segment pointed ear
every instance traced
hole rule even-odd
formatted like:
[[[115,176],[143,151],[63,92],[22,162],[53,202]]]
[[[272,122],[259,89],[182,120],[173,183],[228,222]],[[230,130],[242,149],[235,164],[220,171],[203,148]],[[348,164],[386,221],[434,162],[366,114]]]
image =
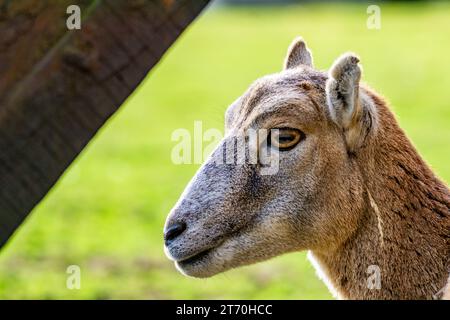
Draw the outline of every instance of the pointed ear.
[[[375,129],[376,123],[376,107],[372,99],[359,88],[360,80],[362,71],[359,65],[359,58],[355,55],[351,53],[346,53],[335,61],[329,72],[326,88],[327,101],[330,115],[334,122],[340,126],[343,130],[345,135],[347,146],[350,152],[354,151],[363,144],[366,137]]]
[[[290,69],[296,67],[300,65],[305,65],[313,68],[313,61],[311,53],[303,39],[299,37],[292,42],[288,49],[287,55],[284,62],[284,69]]]

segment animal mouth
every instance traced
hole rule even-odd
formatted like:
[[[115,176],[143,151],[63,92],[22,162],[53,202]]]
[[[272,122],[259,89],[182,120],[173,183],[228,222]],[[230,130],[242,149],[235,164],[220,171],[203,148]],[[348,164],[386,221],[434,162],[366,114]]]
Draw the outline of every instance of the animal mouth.
[[[201,269],[207,268],[216,260],[215,251],[219,250],[224,242],[228,239],[232,238],[241,232],[242,228],[241,228],[226,236],[228,237],[224,237],[213,245],[206,249],[204,249],[190,256],[176,260],[175,263],[178,269],[183,273],[187,275],[191,274],[195,274]]]
[[[188,258],[177,261],[177,265],[178,264],[181,266],[191,265],[199,262],[205,259],[208,255],[214,248],[211,248],[204,250]]]

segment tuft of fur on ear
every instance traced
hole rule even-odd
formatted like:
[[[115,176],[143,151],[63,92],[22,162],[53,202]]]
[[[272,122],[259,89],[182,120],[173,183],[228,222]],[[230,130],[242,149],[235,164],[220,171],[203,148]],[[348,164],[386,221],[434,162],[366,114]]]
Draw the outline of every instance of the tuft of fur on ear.
[[[376,122],[376,108],[371,98],[361,90],[359,85],[362,71],[358,64],[360,60],[357,56],[351,53],[347,53],[338,58],[329,70],[329,77],[326,84],[326,89],[327,101],[330,115],[334,122],[344,130],[347,146],[350,152],[354,151],[363,144],[365,139],[372,130],[374,130]]]
[[[308,66],[312,68],[313,66],[313,62],[312,55],[310,51],[307,47],[305,41],[300,37],[296,37],[293,41],[289,47],[284,63],[284,70],[294,68],[300,65],[304,65]]]

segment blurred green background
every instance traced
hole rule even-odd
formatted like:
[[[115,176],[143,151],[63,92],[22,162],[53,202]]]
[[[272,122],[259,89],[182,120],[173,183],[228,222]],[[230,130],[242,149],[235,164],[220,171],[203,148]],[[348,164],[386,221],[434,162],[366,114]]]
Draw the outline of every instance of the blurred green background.
[[[279,71],[288,45],[295,36],[302,35],[312,48],[317,68],[327,69],[336,57],[346,51],[354,51],[360,55],[364,69],[364,80],[391,102],[401,124],[427,161],[446,182],[450,180],[449,158],[450,154],[450,8],[450,4],[381,4],[381,30],[370,30],[366,28],[367,5],[357,4],[337,5],[315,4],[273,7],[211,7],[197,20],[167,53],[161,62],[89,145],[3,250],[0,259],[0,298],[102,299],[117,298],[146,299],[174,298],[187,299],[203,298],[284,299],[327,299],[332,297],[306,258],[306,253],[291,254],[204,280],[183,277],[165,257],[163,251],[162,230],[166,215],[195,171],[198,165],[174,165],[170,158],[172,146],[171,133],[178,128],[193,130],[194,120],[202,120],[204,128],[223,128],[224,109],[257,78],[263,75]],[[81,268],[81,290],[66,289],[66,268],[73,263]]]

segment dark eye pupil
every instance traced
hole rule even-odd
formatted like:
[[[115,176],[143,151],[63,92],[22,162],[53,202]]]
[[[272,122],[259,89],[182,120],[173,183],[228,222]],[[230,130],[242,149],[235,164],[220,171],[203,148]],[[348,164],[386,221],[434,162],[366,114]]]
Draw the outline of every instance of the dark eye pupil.
[[[286,134],[280,134],[278,138],[278,141],[281,143],[285,143],[293,141],[294,137],[292,135]]]
[[[300,130],[288,128],[280,128],[276,130],[278,131],[269,132],[268,139],[268,146],[274,146],[278,148],[283,151],[287,151],[295,147],[302,138],[302,133]]]

